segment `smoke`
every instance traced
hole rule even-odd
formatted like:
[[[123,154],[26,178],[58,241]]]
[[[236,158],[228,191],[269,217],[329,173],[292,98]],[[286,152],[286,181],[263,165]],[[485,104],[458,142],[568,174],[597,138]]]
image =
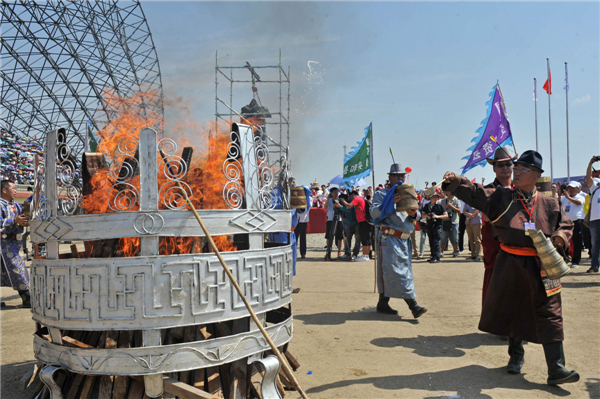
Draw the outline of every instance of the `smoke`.
[[[352,5],[308,2],[261,2],[231,3],[177,2],[177,13],[169,12],[167,3],[148,2],[145,7],[161,64],[165,98],[172,100],[165,102],[165,122],[169,129],[187,130],[181,121],[207,121],[215,119],[215,87],[220,100],[230,103],[230,84],[224,76],[218,74],[218,85],[215,85],[215,54],[218,50],[218,62],[220,66],[244,66],[247,61],[253,66],[278,65],[280,48],[282,52],[281,62],[286,74],[290,71],[290,157],[292,161],[292,172],[298,177],[297,171],[314,169],[314,160],[307,157],[314,148],[313,143],[321,139],[325,126],[316,126],[315,118],[323,118],[323,109],[332,106],[331,97],[334,87],[354,78],[344,68],[331,72],[330,65],[336,65],[335,43],[360,23]],[[278,112],[280,101],[283,115],[287,118],[288,106],[288,87],[283,85],[280,93],[279,84],[257,84],[260,102],[273,113]],[[251,84],[233,84],[231,107],[238,112],[253,99]],[[267,132],[276,142],[281,138],[285,146],[287,139],[287,126],[268,125]],[[228,76],[238,80],[251,80],[248,69],[224,70]],[[279,74],[277,70],[258,69],[261,80],[279,80]],[[344,26],[332,26],[329,17],[330,12],[345,20]],[[189,35],[191,25],[203,35]],[[223,105],[219,104],[218,113],[230,113]],[[274,115],[268,122],[279,122],[279,117]],[[340,146],[340,160],[342,152],[340,138],[333,138]],[[370,40],[361,38],[361,48]],[[305,182],[308,177],[304,176],[299,182]],[[323,181],[327,176],[318,176]],[[319,148],[322,153],[327,148]]]

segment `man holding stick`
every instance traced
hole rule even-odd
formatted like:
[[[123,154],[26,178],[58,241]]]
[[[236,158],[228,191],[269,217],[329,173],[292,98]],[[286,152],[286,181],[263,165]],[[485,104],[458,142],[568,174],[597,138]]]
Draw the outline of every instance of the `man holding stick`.
[[[573,224],[565,214],[559,202],[537,191],[535,185],[543,172],[541,155],[535,151],[525,151],[516,162],[513,181],[515,188],[485,188],[451,172],[445,174],[445,190],[453,191],[459,199],[485,213],[493,225],[493,233],[500,242],[501,249],[497,256],[487,295],[483,307],[479,326],[479,330],[509,337],[509,361],[506,372],[520,375],[524,360],[523,341],[543,344],[548,370],[547,383],[551,385],[577,382],[581,376],[575,371],[568,371],[565,367],[563,343],[564,338],[560,287],[560,281],[546,278],[532,240],[528,235],[528,229],[537,229],[550,237],[557,248],[567,247],[572,234]]]

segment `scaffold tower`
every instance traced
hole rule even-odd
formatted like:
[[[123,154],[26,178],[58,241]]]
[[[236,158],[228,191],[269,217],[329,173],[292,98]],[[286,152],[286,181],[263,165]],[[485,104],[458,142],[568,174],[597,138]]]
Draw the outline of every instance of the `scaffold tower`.
[[[290,69],[288,65],[287,72],[282,65],[280,49],[277,65],[252,65],[247,61],[245,65],[231,66],[219,65],[218,51],[215,55],[215,122],[224,121],[229,123],[238,122],[252,125],[260,129],[269,144],[269,152],[278,153],[280,158],[289,145],[290,137]],[[226,85],[229,91],[220,95],[219,90],[219,85]]]

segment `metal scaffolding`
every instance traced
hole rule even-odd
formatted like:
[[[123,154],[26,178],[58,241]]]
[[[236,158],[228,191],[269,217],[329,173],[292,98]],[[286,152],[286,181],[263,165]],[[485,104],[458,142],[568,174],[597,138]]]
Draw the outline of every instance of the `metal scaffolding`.
[[[102,0],[98,1],[50,1],[46,2],[14,1],[3,1],[1,7],[1,23],[2,29],[0,53],[2,64],[0,73],[2,89],[1,100],[2,111],[0,117],[3,127],[14,133],[31,138],[43,143],[46,132],[65,126],[68,132],[68,145],[77,154],[83,150],[88,122],[94,130],[100,130],[116,116],[105,98],[126,97],[136,94],[141,96],[140,112],[144,115],[151,111],[163,117],[162,83],[158,58],[147,21],[139,1]]]
[[[258,93],[260,85],[279,85],[278,108],[275,112],[267,111],[274,121],[264,122],[266,133],[268,137],[269,149],[270,153],[279,153],[280,158],[289,145],[290,135],[289,123],[290,107],[290,70],[289,65],[286,72],[282,66],[280,49],[278,64],[271,66],[260,66],[250,65],[247,61],[245,66],[225,66],[219,65],[218,52],[215,53],[215,121],[217,125],[220,120],[230,123],[239,122],[234,117],[240,118],[240,123],[249,123],[244,121],[245,117],[264,115],[262,112],[249,113],[236,110],[234,104],[234,84],[248,88],[252,88],[253,98],[258,97],[258,101],[262,107]],[[219,97],[219,84],[228,84],[229,88],[229,98],[227,102]],[[261,80],[256,70],[264,70],[268,73],[275,71],[275,77],[268,80]],[[274,125],[279,131],[279,138],[273,137],[271,129],[266,129],[266,125]],[[287,83],[287,97],[284,99],[284,90]],[[243,74],[241,78],[234,75],[234,70],[237,76]],[[260,128],[257,124],[251,124]]]

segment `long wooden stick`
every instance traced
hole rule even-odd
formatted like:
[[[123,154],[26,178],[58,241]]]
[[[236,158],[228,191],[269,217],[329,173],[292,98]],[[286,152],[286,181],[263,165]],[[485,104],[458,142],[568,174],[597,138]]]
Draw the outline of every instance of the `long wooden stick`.
[[[177,184],[182,191],[189,207],[193,213],[201,227],[212,248],[219,260],[223,268],[248,310],[253,320],[270,346],[272,351],[278,358],[284,372],[296,389],[304,399],[308,399],[308,397],[300,386],[295,377],[287,362],[277,348],[253,310],[243,293],[235,278],[227,266],[211,235],[208,231],[201,218],[188,196],[187,193],[179,181],[175,180]]]

